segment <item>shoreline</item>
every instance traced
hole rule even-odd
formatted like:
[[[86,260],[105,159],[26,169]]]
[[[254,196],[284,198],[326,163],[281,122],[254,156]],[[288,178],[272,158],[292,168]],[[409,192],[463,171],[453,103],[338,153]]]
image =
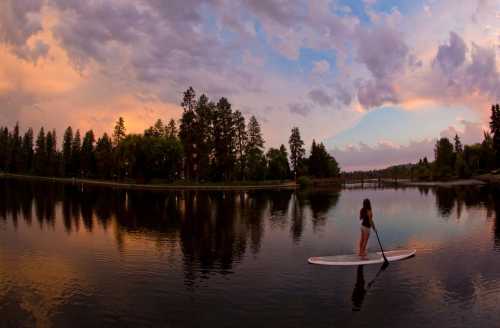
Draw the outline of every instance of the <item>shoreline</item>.
[[[10,178],[24,180],[32,180],[50,182],[56,182],[68,184],[95,185],[96,186],[113,187],[127,189],[142,190],[165,191],[172,191],[197,190],[201,191],[205,190],[210,191],[237,191],[260,190],[272,190],[295,189],[299,186],[295,182],[291,181],[280,183],[260,184],[238,185],[202,185],[189,184],[184,185],[180,184],[143,184],[111,181],[107,180],[101,180],[77,178],[48,177],[6,173],[0,173],[0,178]]]
[[[449,181],[432,181],[410,182],[400,182],[400,184],[408,186],[424,187],[444,187],[467,186],[478,186],[485,185],[488,183],[477,178],[472,178],[470,179],[461,179]]]

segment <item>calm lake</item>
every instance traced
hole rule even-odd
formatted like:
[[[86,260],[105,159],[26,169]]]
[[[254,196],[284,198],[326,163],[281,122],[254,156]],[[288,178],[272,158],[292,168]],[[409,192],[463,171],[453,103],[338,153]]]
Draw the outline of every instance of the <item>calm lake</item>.
[[[395,188],[358,187],[334,191],[297,192],[291,191],[225,192],[149,192],[0,179],[0,326],[25,327],[74,327],[121,326],[198,327],[203,326],[230,327],[416,327],[494,327],[500,323],[500,192],[490,187],[434,188]],[[307,264],[307,257],[351,253],[356,251],[359,235],[359,207],[366,196],[371,200],[384,249],[417,248],[417,257],[391,264],[385,271],[379,272],[380,265],[358,267],[327,267]],[[371,251],[379,250],[373,233],[368,246]]]

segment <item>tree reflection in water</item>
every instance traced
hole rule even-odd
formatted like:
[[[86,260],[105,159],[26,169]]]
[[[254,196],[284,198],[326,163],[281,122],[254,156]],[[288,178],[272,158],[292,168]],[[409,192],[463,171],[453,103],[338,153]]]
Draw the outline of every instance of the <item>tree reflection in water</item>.
[[[0,179],[0,193],[5,196],[0,198],[0,218],[12,220],[15,226],[20,215],[30,226],[34,215],[41,229],[54,229],[58,219],[68,234],[76,233],[82,228],[89,232],[97,228],[107,230],[112,228],[118,249],[124,251],[124,241],[129,234],[140,234],[158,242],[161,247],[180,247],[184,261],[186,281],[193,281],[196,275],[205,276],[212,270],[224,274],[232,272],[233,265],[240,262],[246,251],[256,254],[260,251],[268,217],[271,229],[288,229],[294,244],[300,243],[305,224],[305,207],[310,209],[313,230],[324,225],[329,216],[328,212],[335,207],[339,199],[340,192],[324,191],[296,192],[290,190],[284,191],[221,192],[217,191],[161,192],[128,190],[100,187]],[[458,220],[464,208],[482,206],[486,208],[490,219],[494,220],[493,236],[495,249],[500,250],[500,200],[497,196],[499,191],[486,186],[481,187],[447,188],[419,188],[420,193],[432,192],[435,197],[439,215],[446,218],[450,217],[455,209]],[[178,240],[178,244],[162,242],[165,240]]]

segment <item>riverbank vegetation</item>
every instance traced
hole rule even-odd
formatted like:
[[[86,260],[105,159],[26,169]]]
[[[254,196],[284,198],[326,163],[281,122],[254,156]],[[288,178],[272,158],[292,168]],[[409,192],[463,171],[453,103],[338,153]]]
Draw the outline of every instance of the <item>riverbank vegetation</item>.
[[[31,127],[22,134],[18,123],[11,131],[6,127],[0,127],[0,172],[41,176],[93,179],[146,183],[176,183],[182,181],[194,184],[243,181],[276,181],[281,181],[308,175],[314,178],[331,178],[339,175],[340,170],[337,162],[326,150],[324,144],[313,141],[307,158],[298,127],[292,128],[289,143],[290,154],[284,145],[266,148],[259,121],[253,115],[247,120],[241,112],[233,109],[231,103],[224,97],[213,103],[205,94],[197,97],[193,88],[189,88],[184,93],[181,104],[183,111],[181,119],[177,122],[171,118],[166,125],[160,118],[141,134],[128,134],[125,121],[120,117],[117,121],[112,134],[105,133],[98,139],[92,129],[83,133],[69,126],[62,136],[62,146],[58,147],[56,131],[41,127],[36,136]]]
[[[456,179],[467,179],[475,176],[486,175],[491,176],[490,181],[495,181],[494,176],[498,176],[500,165],[500,104],[492,105],[489,125],[490,129],[484,132],[484,136],[482,142],[469,145],[463,145],[458,135],[451,140],[445,137],[438,139],[435,145],[434,152],[435,157],[433,162],[424,157],[414,164],[396,165],[382,170],[362,171],[352,172],[343,174],[343,177],[349,179],[371,179],[375,178],[408,179],[420,181],[432,181]]]

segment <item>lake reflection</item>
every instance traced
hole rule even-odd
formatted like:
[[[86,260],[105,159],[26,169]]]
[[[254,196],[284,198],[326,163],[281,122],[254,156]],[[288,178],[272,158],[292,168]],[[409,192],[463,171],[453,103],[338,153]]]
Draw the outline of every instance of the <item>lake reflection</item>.
[[[0,179],[0,313],[7,326],[198,326],[205,324],[224,326],[249,326],[275,324],[282,326],[372,326],[375,321],[379,326],[416,327],[439,324],[445,327],[483,324],[490,327],[500,319],[496,306],[500,300],[500,202],[498,191],[490,187],[440,188],[354,188],[339,190],[304,192],[282,191],[226,192],[148,192],[48,183],[38,183]],[[417,248],[417,256],[411,260],[392,264],[382,272],[378,266],[335,268],[307,265],[308,256],[351,253],[356,250],[359,234],[358,212],[362,199],[371,198],[382,241],[386,249]],[[376,238],[370,238],[369,250],[377,250]]]

